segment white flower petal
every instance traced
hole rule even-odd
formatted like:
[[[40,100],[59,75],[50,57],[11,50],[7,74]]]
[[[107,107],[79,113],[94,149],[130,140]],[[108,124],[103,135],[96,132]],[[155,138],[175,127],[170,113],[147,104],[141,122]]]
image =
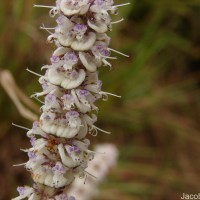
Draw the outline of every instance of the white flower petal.
[[[69,5],[68,7],[67,2],[69,0],[62,0],[60,3],[60,9],[63,13],[64,15],[69,16],[76,14],[80,12],[81,8],[77,9],[69,9]]]
[[[82,119],[82,126],[81,126],[79,131],[76,137],[77,139],[81,139],[85,138],[88,132],[88,127],[86,121]]]
[[[78,75],[76,79],[72,80],[66,78],[62,80],[62,82],[60,84],[63,88],[68,89],[72,89],[77,87],[80,86],[85,79],[86,75],[85,71],[82,69],[81,68],[78,72]]]
[[[67,35],[59,34],[57,37],[59,43],[63,46],[69,47],[73,42],[73,38]]]
[[[96,40],[96,34],[92,32],[89,32],[88,35],[84,35],[82,39],[83,40],[78,41],[78,40],[73,41],[71,45],[72,49],[76,50],[77,51],[86,51],[90,49],[94,44]]]
[[[87,22],[90,27],[91,28],[97,32],[100,33],[104,33],[108,31],[108,26],[104,23],[106,22],[96,21],[95,22],[95,23],[90,21],[89,19]]]
[[[43,131],[50,134],[55,135],[59,137],[69,138],[73,138],[78,133],[80,129],[80,127],[72,128],[66,125],[60,126],[61,125],[51,124],[53,123],[43,121],[42,116],[40,120],[44,122],[40,123],[40,126]]]
[[[79,57],[82,63],[89,72],[95,72],[97,70],[97,66],[100,66],[101,63],[97,60],[91,55],[88,53],[83,52],[79,52]]]
[[[65,150],[63,144],[59,144],[58,146],[58,150],[63,164],[68,167],[71,168],[73,168],[77,166],[77,164],[71,159],[73,158],[71,158],[67,155]]]
[[[73,90],[72,89],[71,94],[72,94],[75,101],[75,103],[77,107],[80,111],[81,113],[85,113],[91,111],[91,107],[89,106],[84,105],[82,102],[80,102],[77,96],[75,91]]]
[[[49,69],[47,73],[47,78],[49,82],[56,85],[60,85],[61,83],[65,78],[65,76],[61,73],[57,73],[59,72],[55,69]]]
[[[83,6],[82,7],[79,14],[82,15],[86,14],[87,13],[90,6],[89,2],[87,5]]]
[[[63,47],[59,47],[54,51],[53,56],[61,56],[65,54],[66,53],[72,51],[68,48]]]

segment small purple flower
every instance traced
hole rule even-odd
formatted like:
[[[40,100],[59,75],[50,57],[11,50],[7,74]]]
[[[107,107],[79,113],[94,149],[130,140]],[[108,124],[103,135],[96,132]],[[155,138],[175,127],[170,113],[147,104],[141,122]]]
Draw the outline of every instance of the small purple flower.
[[[66,53],[64,56],[64,60],[67,61],[71,61],[75,63],[78,61],[78,58],[75,53]]]
[[[58,63],[60,60],[59,56],[52,56],[50,59],[51,63],[54,64]]]
[[[74,100],[73,96],[69,94],[65,94],[63,97],[64,100],[69,100],[74,102]]]
[[[78,74],[78,72],[74,70],[69,73],[70,74],[70,78],[75,79],[77,78]]]
[[[43,118],[48,121],[52,119],[51,118],[50,115],[44,113],[44,114]]]
[[[106,56],[106,57],[110,55],[110,51],[106,49],[102,49],[104,50],[101,50],[101,54],[104,56]]]
[[[20,196],[21,196],[25,195],[26,189],[25,187],[17,187],[17,191],[18,191]]]
[[[80,153],[81,152],[80,148],[74,145],[72,146],[71,146],[67,149],[69,154],[73,153],[71,152]]]
[[[35,146],[35,144],[36,138],[32,137],[31,136],[30,142],[33,147]]]
[[[80,90],[79,93],[81,96],[85,96],[89,95],[89,91],[85,90]]]
[[[56,21],[59,25],[64,25],[64,21],[65,17],[62,15],[58,17]]]
[[[83,24],[77,24],[73,27],[73,31],[77,34],[84,34],[87,30],[87,26]]]
[[[106,45],[104,44],[96,44],[93,48],[93,53],[98,56],[108,57],[110,55],[110,51],[108,50]]]
[[[28,155],[29,159],[35,160],[36,158],[36,154],[34,152],[30,151],[29,150]]]
[[[102,50],[103,46],[102,48],[102,45],[97,45],[96,44],[95,49],[99,51]]]
[[[87,30],[87,26],[83,24],[77,24],[73,27],[72,31],[75,35],[78,40],[81,40],[84,35],[85,34]]]
[[[42,88],[44,92],[46,90],[48,86],[47,82],[45,82],[42,84]]]
[[[79,113],[76,111],[70,111],[66,113],[66,117],[68,118],[72,117],[75,118],[79,117]]]
[[[53,104],[57,102],[56,100],[56,96],[52,94],[49,94],[45,96],[45,104]]]
[[[66,170],[60,163],[56,163],[56,164],[52,169],[52,170],[57,171],[63,174],[67,171]]]

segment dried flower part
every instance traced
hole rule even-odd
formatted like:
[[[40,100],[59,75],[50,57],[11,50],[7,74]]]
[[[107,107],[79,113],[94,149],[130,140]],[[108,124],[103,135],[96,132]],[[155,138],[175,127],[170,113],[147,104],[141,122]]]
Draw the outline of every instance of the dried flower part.
[[[41,199],[70,200],[74,200],[74,197],[70,197],[65,194],[65,188],[72,183],[76,175],[83,179],[89,173],[85,170],[88,166],[88,162],[92,160],[94,156],[93,152],[89,150],[90,141],[84,138],[89,134],[96,136],[99,131],[109,134],[109,132],[103,130],[94,125],[97,120],[95,112],[99,110],[95,103],[99,99],[107,100],[108,95],[119,96],[101,91],[102,83],[99,79],[97,69],[103,65],[112,67],[108,59],[117,59],[110,56],[112,51],[120,54],[126,56],[126,55],[110,48],[109,49],[110,37],[105,33],[109,30],[111,30],[112,24],[122,21],[112,22],[110,15],[116,13],[118,7],[128,4],[117,5],[115,6],[113,0],[56,0],[56,6],[46,6],[34,5],[37,7],[46,7],[51,9],[49,13],[51,17],[56,17],[57,26],[54,28],[42,28],[47,30],[50,34],[46,40],[50,43],[54,43],[57,47],[50,59],[50,64],[41,67],[47,71],[38,79],[42,87],[42,91],[31,96],[37,97],[43,97],[44,101],[41,109],[42,113],[39,120],[33,123],[33,127],[26,133],[30,140],[32,147],[23,151],[27,152],[29,159],[24,166],[30,172],[35,183],[33,187],[18,187],[19,196],[15,200],[27,198],[31,200]],[[49,30],[55,30],[52,34]]]

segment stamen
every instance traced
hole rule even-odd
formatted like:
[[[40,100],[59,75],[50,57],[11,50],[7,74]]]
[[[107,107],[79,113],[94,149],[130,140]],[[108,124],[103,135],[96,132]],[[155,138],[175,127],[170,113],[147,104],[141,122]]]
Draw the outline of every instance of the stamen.
[[[52,68],[52,66],[46,66],[48,65],[41,67],[41,70]]]
[[[118,58],[116,57],[104,56],[102,56],[103,58],[108,59],[113,59],[114,60]]]
[[[20,151],[26,152],[30,151],[27,149],[20,149]]]
[[[85,170],[86,173],[96,179],[98,178]]]
[[[26,163],[21,163],[23,164],[18,164],[12,166],[16,167],[26,165]]]
[[[35,93],[30,96],[30,98],[32,98],[42,96],[47,94],[49,92],[47,91],[43,91],[45,92]]]
[[[90,152],[96,154],[106,154],[106,152],[98,152],[90,150],[87,150],[87,152]]]
[[[27,68],[26,70],[31,73],[37,76],[41,77],[43,76],[39,74],[30,70]]]
[[[55,17],[56,14],[58,14],[58,11],[56,7],[52,8],[49,12],[50,17],[53,17],[51,18]]]
[[[39,97],[33,96],[34,100],[35,99],[42,104],[46,104],[38,98]]]
[[[98,133],[97,129],[94,129],[90,132],[88,133],[90,134],[94,137],[95,137],[99,134]]]
[[[56,7],[54,6],[50,6],[42,5],[38,5],[34,4],[33,7],[44,8],[50,8],[51,9]]]
[[[51,27],[53,28],[48,28],[43,25],[39,27],[41,28],[39,29],[48,30],[55,30],[55,28]]]
[[[112,66],[107,60],[103,59],[102,60],[104,64],[109,66],[110,68],[110,72],[112,68]]]
[[[16,124],[12,123],[13,126],[26,130],[30,131],[28,130],[31,130],[27,128]]]
[[[112,7],[120,7],[132,4],[129,2],[127,3],[115,5]]]
[[[101,92],[98,93],[104,95],[109,95],[119,98],[120,98],[122,97],[115,94],[110,93],[101,91]]]
[[[56,88],[52,90],[48,93],[50,94],[53,94],[56,90]]]
[[[102,132],[107,134],[111,134],[111,133],[99,128],[94,125],[92,125],[92,127]]]
[[[52,35],[54,34],[50,31],[48,31],[52,29],[55,30],[55,28],[46,28],[43,23],[41,27],[40,25],[40,29],[47,31],[47,32]]]
[[[126,57],[130,57],[130,56],[122,53],[118,51],[111,48],[108,48],[108,50],[112,51],[121,55],[125,56]]]
[[[111,22],[111,24],[116,24],[121,22],[124,21],[124,18],[121,19],[117,21]]]
[[[54,93],[56,89],[53,89],[49,91],[44,91],[39,93],[35,93],[30,96],[31,98],[36,97],[42,96],[48,94],[49,93],[50,94]]]

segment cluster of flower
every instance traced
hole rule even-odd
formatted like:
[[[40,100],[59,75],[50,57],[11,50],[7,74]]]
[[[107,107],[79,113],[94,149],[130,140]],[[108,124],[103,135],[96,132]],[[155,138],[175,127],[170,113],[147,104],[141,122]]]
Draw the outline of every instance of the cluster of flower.
[[[67,200],[73,200],[75,197],[68,197],[65,193],[65,187],[72,183],[76,175],[84,178],[88,172],[86,170],[89,160],[93,159],[94,153],[88,149],[90,142],[85,138],[87,134],[97,135],[98,130],[107,133],[109,133],[93,125],[97,120],[97,116],[93,113],[99,109],[93,104],[100,98],[106,99],[109,93],[101,91],[102,84],[98,77],[97,68],[103,65],[112,66],[106,59],[116,59],[110,56],[111,51],[116,51],[108,47],[111,39],[107,36],[106,32],[111,29],[112,24],[122,21],[112,22],[109,14],[115,14],[118,7],[123,5],[114,5],[112,0],[56,0],[56,6],[45,6],[35,5],[38,7],[45,7],[50,8],[50,16],[54,17],[58,15],[56,28],[42,28],[47,30],[51,34],[46,41],[55,43],[57,47],[50,59],[51,64],[42,67],[47,70],[44,75],[40,77],[39,81],[44,91],[32,95],[36,98],[44,95],[44,105],[41,107],[42,113],[39,121],[34,122],[32,129],[26,134],[30,137],[32,148],[25,150],[28,154],[29,160],[25,165],[26,169],[29,170],[35,183],[33,187],[18,187],[19,195],[15,200],[27,198],[30,200],[44,199]],[[53,29],[54,33],[49,31]]]
[[[20,200],[29,197],[30,200],[75,200],[75,198],[71,196],[69,197],[65,194],[63,194],[62,190],[59,190],[59,189],[55,192],[54,188],[53,188],[39,184],[35,184],[33,187],[33,188],[25,186],[26,187],[18,187],[17,189],[18,191],[20,196],[15,198],[16,200]]]
[[[90,163],[87,169],[93,176],[98,177],[97,179],[92,178],[94,177],[89,176],[88,175],[87,180],[80,179],[75,179],[70,188],[68,192],[70,195],[74,196],[78,199],[84,200],[88,200],[92,199],[97,196],[98,196],[99,193],[98,188],[98,184],[102,182],[105,178],[108,173],[110,168],[114,167],[116,163],[118,155],[118,153],[117,149],[114,145],[110,144],[101,144],[96,146],[95,147],[95,151],[98,152],[105,152],[104,154],[100,153],[95,155],[95,157]],[[87,184],[83,184],[86,182],[87,181]]]

